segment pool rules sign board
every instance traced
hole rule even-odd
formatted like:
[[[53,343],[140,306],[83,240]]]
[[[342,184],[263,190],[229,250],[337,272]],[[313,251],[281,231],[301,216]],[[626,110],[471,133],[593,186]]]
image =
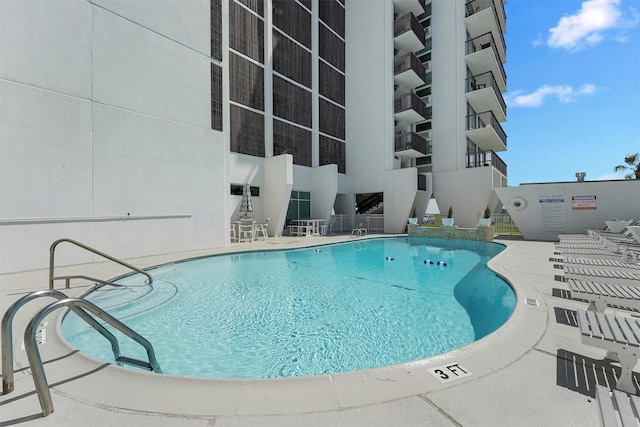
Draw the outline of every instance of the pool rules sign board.
[[[472,375],[470,371],[458,363],[454,363],[456,362],[450,364],[433,368],[427,369],[436,379],[442,383],[448,382]]]

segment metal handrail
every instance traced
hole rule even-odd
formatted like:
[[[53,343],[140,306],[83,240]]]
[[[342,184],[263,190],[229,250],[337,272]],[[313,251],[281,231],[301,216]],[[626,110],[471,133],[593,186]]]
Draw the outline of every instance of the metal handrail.
[[[70,288],[70,278],[83,278],[93,280],[97,280],[89,277],[76,275],[74,276],[66,276],[54,277],[54,267],[55,249],[58,244],[63,242],[67,242],[75,245],[124,266],[144,275],[149,279],[149,284],[153,283],[153,279],[150,274],[127,263],[111,256],[91,247],[71,239],[63,238],[56,241],[51,245],[50,250],[49,279],[49,289],[54,289],[54,281],[60,279],[65,279],[66,283],[65,287]],[[109,282],[100,280],[97,281],[105,284]]]
[[[56,309],[65,306],[69,306],[70,308],[79,307],[92,313],[112,326],[144,347],[146,351],[150,366],[154,372],[161,373],[161,370],[156,359],[154,350],[150,342],[133,330],[92,303],[80,298],[66,298],[48,305],[42,309],[31,319],[26,328],[24,335],[24,344],[33,378],[35,387],[42,410],[43,416],[51,414],[54,410],[50,392],[36,339],[36,334],[38,326],[46,316]]]
[[[36,298],[48,296],[63,300],[69,297],[63,293],[55,290],[45,290],[34,292],[24,296],[13,303],[4,314],[2,320],[0,327],[2,358],[2,374],[3,396],[13,391],[14,387],[12,327],[12,321],[18,309],[28,302]],[[104,336],[110,341],[115,358],[120,357],[120,350],[116,337],[105,328],[96,320],[79,307],[72,306],[70,309]]]

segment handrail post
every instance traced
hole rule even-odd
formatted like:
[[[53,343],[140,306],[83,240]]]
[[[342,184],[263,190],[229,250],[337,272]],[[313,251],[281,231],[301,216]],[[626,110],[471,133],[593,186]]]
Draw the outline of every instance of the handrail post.
[[[13,303],[4,314],[0,326],[2,358],[3,395],[9,394],[14,388],[13,353],[12,322],[16,312],[25,304],[35,298],[47,296],[53,297],[59,300],[68,299],[67,295],[59,291],[53,290],[46,290],[42,291],[37,291],[24,296]],[[115,336],[110,332],[95,319],[88,314],[81,308],[73,306],[69,308],[77,315],[109,340],[110,341],[115,360],[121,355],[118,342]]]
[[[50,392],[36,339],[37,327],[46,316],[58,308],[65,306],[72,308],[77,308],[88,311],[99,317],[121,332],[140,344],[145,348],[151,366],[154,372],[161,373],[153,348],[150,342],[133,330],[95,305],[81,298],[66,298],[48,305],[42,309],[32,318],[28,324],[24,334],[24,342],[37,394],[41,405],[43,416],[51,414],[54,410]]]
[[[65,238],[54,241],[50,247],[49,276],[49,289],[54,289],[54,281],[56,278],[54,275],[54,267],[55,249],[58,244],[63,242],[67,242],[112,261],[128,268],[144,275],[149,279],[149,284],[153,284],[153,277],[147,272],[109,255],[96,249],[71,239]],[[70,289],[70,278],[66,277],[65,287]]]

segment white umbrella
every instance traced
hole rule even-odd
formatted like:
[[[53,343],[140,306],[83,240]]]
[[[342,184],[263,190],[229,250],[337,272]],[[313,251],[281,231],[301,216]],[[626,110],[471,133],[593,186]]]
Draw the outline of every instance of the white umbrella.
[[[248,183],[246,183],[243,190],[243,194],[241,203],[240,207],[240,211],[245,213],[244,217],[247,217],[249,212],[253,212],[253,205],[251,195],[250,187]]]
[[[440,211],[437,203],[435,198],[430,198],[425,213],[427,214],[431,214],[435,215],[440,214]]]

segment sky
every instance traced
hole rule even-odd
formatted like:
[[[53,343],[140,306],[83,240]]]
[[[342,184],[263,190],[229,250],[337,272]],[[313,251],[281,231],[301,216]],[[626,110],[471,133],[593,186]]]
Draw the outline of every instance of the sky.
[[[507,106],[507,121],[502,124],[507,136],[507,151],[498,153],[508,166],[508,186],[526,183],[576,181],[575,172],[586,172],[586,180],[624,179],[624,173],[614,173],[615,166],[623,163],[626,155],[640,152],[640,0],[508,0],[505,6],[507,18],[507,32],[505,36],[507,47],[507,91],[504,95]]]

